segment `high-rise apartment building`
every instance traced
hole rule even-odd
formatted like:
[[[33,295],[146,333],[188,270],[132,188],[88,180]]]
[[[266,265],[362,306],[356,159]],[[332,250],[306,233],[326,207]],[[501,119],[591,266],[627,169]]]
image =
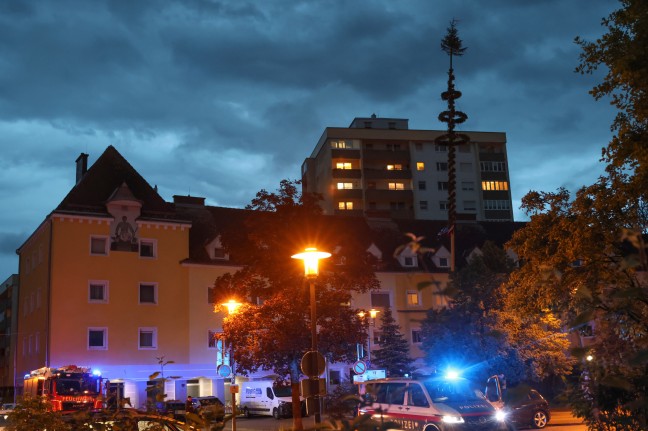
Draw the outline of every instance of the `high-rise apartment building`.
[[[410,130],[407,119],[379,118],[373,115],[369,118],[355,118],[348,128],[326,127],[311,156],[301,165],[304,192],[316,192],[323,196],[322,206],[325,214],[340,214],[401,219],[446,220],[448,216],[448,146],[435,144],[435,139],[443,135],[445,130]],[[513,221],[506,147],[506,134],[499,132],[461,132],[470,136],[470,142],[458,147],[456,153],[456,197],[457,221]]]

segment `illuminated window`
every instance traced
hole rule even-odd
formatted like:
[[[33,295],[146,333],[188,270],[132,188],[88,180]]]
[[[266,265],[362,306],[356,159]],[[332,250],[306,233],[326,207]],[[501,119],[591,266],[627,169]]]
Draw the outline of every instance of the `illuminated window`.
[[[336,168],[339,169],[349,170],[352,169],[351,163],[349,162],[340,162],[336,163]]]
[[[353,210],[353,202],[349,201],[347,202],[338,202],[338,209],[341,210]]]
[[[387,166],[387,170],[401,170],[403,169],[402,164],[388,164]]]
[[[388,186],[389,188],[389,190],[404,190],[404,183],[396,182],[391,183],[391,181]]]
[[[420,305],[420,299],[419,292],[409,290],[411,291],[407,291],[407,304],[412,306],[416,306]]]
[[[140,327],[139,330],[139,350],[157,350],[157,328],[151,327]]]
[[[349,182],[338,182],[337,185],[337,189],[353,189],[353,184]]]
[[[417,171],[421,171],[425,170],[425,163],[423,162],[418,162],[417,161],[416,166]]]
[[[436,163],[437,171],[447,171],[448,169],[448,163],[444,162],[438,162]]]
[[[351,145],[345,141],[331,141],[331,147],[337,149],[346,149],[351,148]]]
[[[507,191],[508,189],[508,183],[504,181],[482,181],[482,190],[495,191]]]

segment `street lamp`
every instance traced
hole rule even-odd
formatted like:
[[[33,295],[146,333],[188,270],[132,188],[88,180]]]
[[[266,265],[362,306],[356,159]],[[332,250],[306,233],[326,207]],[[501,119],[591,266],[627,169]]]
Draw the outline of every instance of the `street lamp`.
[[[234,351],[233,344],[234,343],[230,342],[230,357],[231,377],[230,390],[232,401],[232,431],[236,431],[236,417],[237,413],[236,408],[236,393],[239,386],[236,386],[234,365]],[[242,304],[238,302],[233,299],[221,304],[227,308],[228,314],[230,317],[235,314],[238,309]]]
[[[367,349],[368,369],[371,364],[371,340],[373,335],[372,333],[372,329],[375,325],[375,319],[377,315],[380,311],[373,308],[368,311],[369,316],[371,320],[368,323],[368,334]],[[364,310],[360,310],[357,314],[360,318],[364,320],[368,313]]]
[[[313,374],[317,368],[317,357],[315,353],[317,348],[316,302],[314,281],[319,273],[318,263],[320,259],[328,258],[332,255],[327,252],[319,251],[315,248],[306,248],[304,252],[293,255],[292,258],[303,260],[304,264],[305,277],[309,280],[310,294],[311,330],[311,347],[313,363]],[[314,417],[316,425],[321,423],[321,410],[319,392],[319,375],[312,378],[312,384],[311,388],[316,389],[313,399],[314,409]]]

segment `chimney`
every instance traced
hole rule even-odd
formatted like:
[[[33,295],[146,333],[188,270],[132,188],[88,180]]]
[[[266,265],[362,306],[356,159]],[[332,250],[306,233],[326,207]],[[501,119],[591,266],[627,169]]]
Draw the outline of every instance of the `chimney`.
[[[78,184],[86,173],[87,172],[87,168],[88,154],[82,153],[81,153],[79,157],[76,160],[76,184]]]

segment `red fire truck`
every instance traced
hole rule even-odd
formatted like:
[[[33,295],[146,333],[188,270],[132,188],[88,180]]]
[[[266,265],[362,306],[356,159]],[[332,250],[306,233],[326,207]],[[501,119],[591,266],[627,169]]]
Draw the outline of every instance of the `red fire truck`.
[[[58,368],[44,367],[33,371],[24,378],[24,395],[33,397],[44,396],[50,401],[53,411],[63,411],[102,408],[103,399],[102,392],[102,379],[99,372],[94,372],[89,368],[70,365]]]

